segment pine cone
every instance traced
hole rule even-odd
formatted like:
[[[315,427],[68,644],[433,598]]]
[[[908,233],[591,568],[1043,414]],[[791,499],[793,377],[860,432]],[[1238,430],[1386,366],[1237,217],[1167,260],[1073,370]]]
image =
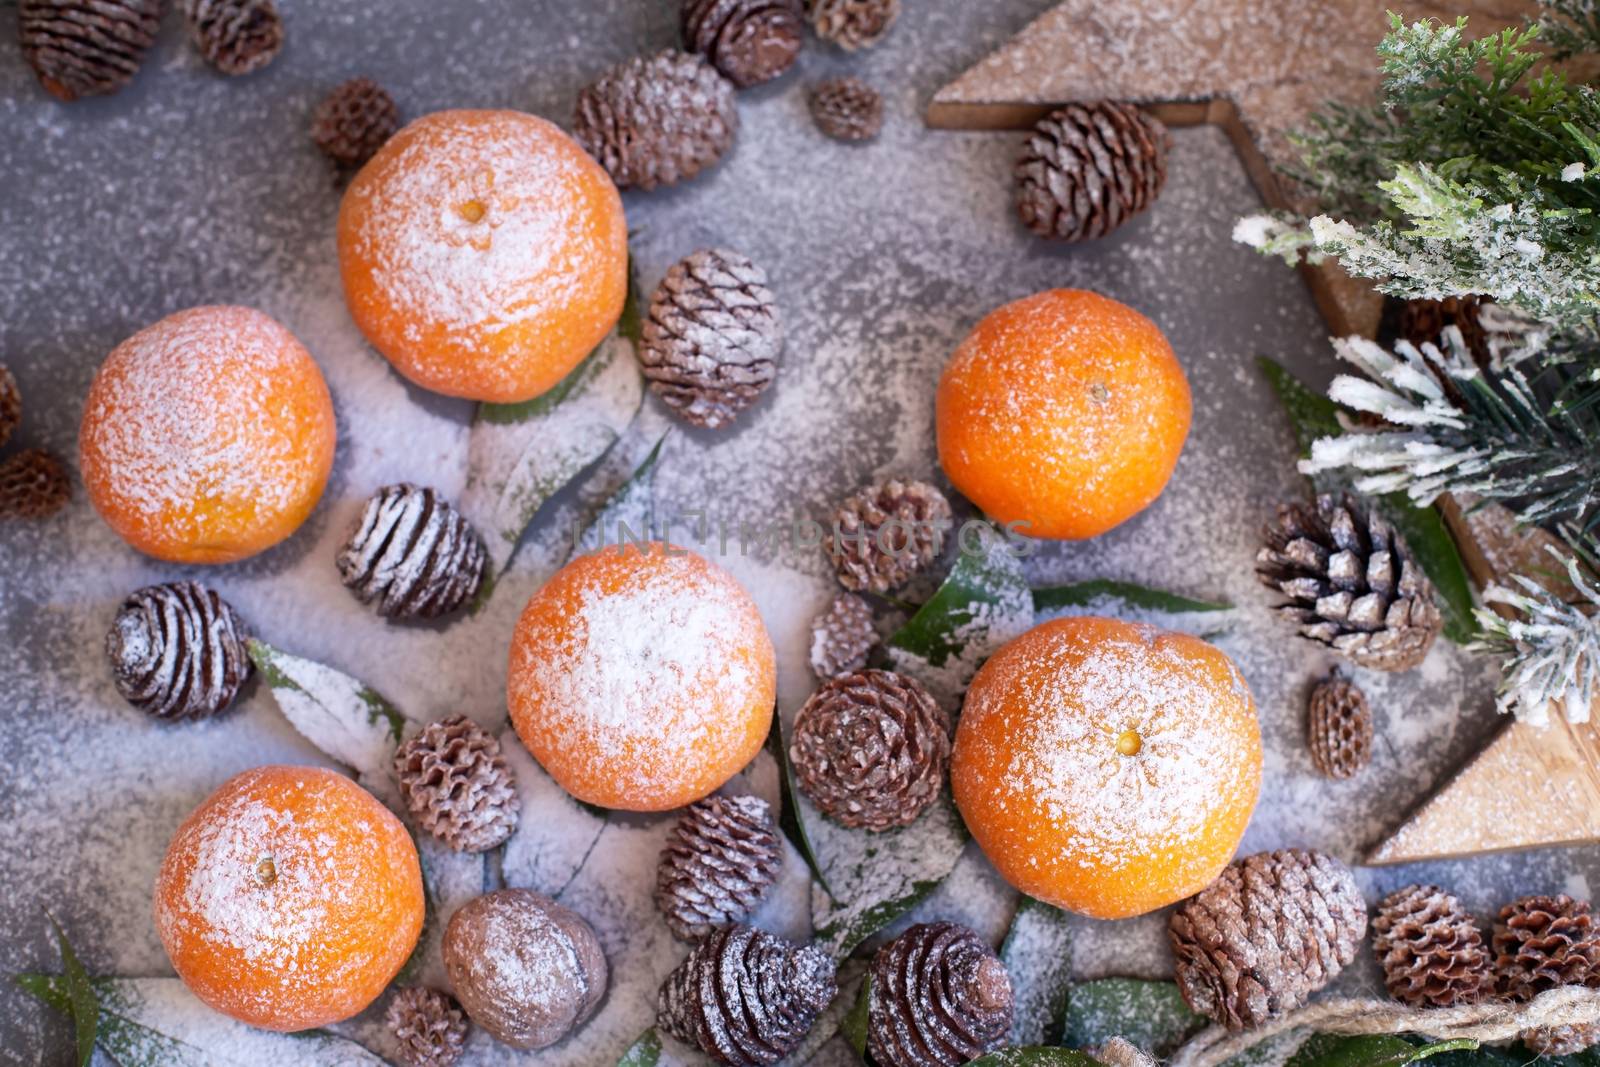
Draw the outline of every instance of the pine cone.
[[[860,142],[875,138],[882,128],[884,112],[883,100],[878,91],[859,78],[846,76],[827,80],[814,85],[808,100],[810,112],[817,127],[825,135],[835,140],[846,142]]]
[[[512,771],[502,753],[498,740],[466,716],[458,714],[429,724],[399,747],[394,758],[396,777],[410,813],[422,827],[458,852],[483,852],[500,845],[514,833],[519,822],[520,800]]]
[[[1152,206],[1165,185],[1170,137],[1163,124],[1134,105],[1113,100],[1066,105],[1039,122],[1028,138],[1015,169],[1018,216],[1038,236],[1076,242],[1103,237]]]
[[[22,412],[22,399],[20,389],[14,377],[4,364],[0,364],[0,447],[5,444],[20,424]]]
[[[619,187],[647,190],[688,180],[716,163],[731,147],[739,125],[733,85],[699,56],[670,50],[647,57],[636,57],[614,67],[579,94],[572,136],[605,168]]]
[[[161,720],[204,719],[226,710],[255,669],[248,653],[248,630],[234,609],[215,592],[193,581],[182,581],[139,589],[123,602],[104,643],[118,692],[132,705]]]
[[[798,1048],[815,1021],[837,994],[834,961],[817,946],[797,946],[768,933],[742,925],[717,929],[695,947],[681,965],[665,979],[658,996],[657,1019],[660,1030],[697,1047],[719,1063],[739,1067],[773,1064]]]
[[[1493,993],[1492,961],[1477,924],[1455,896],[1434,885],[1411,885],[1392,894],[1381,903],[1373,923],[1375,953],[1384,973],[1387,990],[1398,1000],[1412,1007],[1443,1007],[1475,1003]]]
[[[872,961],[868,999],[868,1049],[877,1067],[955,1067],[1003,1045],[1009,1035],[1013,1009],[1013,987],[1004,965],[982,939],[969,928],[946,922],[915,925],[878,950]]]
[[[467,520],[433,490],[402,483],[385,487],[371,498],[336,561],[343,582],[364,604],[376,600],[379,615],[402,619],[434,618],[457,610],[475,597],[482,582],[487,556],[483,541]]]
[[[1420,664],[1442,629],[1442,617],[1435,603],[1434,588],[1398,534],[1377,514],[1367,512],[1350,497],[1318,496],[1314,509],[1300,502],[1280,507],[1276,523],[1265,531],[1265,545],[1257,555],[1257,576],[1291,600],[1278,610],[1299,623],[1302,636],[1323,643],[1362,667],[1387,671],[1405,670]]]
[[[426,987],[415,986],[398,989],[386,1009],[386,1023],[397,1043],[397,1057],[405,1067],[452,1067],[462,1054],[467,1033],[466,1016],[454,999],[442,991]]]
[[[850,594],[843,594],[834,598],[827,612],[813,620],[810,650],[811,666],[818,678],[824,680],[861,670],[865,667],[869,653],[878,641],[871,608],[861,597]]]
[[[1437,346],[1446,327],[1453,325],[1459,329],[1468,349],[1481,366],[1487,366],[1492,360],[1489,335],[1482,323],[1480,314],[1484,299],[1478,296],[1458,296],[1441,300],[1411,299],[1401,304],[1396,331],[1399,337],[1419,347],[1426,342]]]
[[[1580,1023],[1551,1027],[1540,1027],[1525,1032],[1519,1036],[1526,1047],[1537,1056],[1548,1057],[1560,1057],[1573,1055],[1600,1044],[1600,1023]]]
[[[1354,959],[1367,930],[1367,908],[1348,868],[1332,858],[1309,850],[1289,849],[1257,854],[1231,864],[1212,885],[1179,906],[1169,921],[1169,938],[1175,953],[1178,985],[1189,1007],[1234,1031],[1253,1028],[1298,1008]]]
[[[20,0],[18,7],[20,41],[24,56],[45,89],[57,98],[69,102],[87,96],[117,92],[137,73],[145,54],[158,34],[162,0]]]
[[[1308,729],[1309,747],[1313,763],[1322,774],[1333,779],[1349,779],[1368,765],[1372,756],[1373,717],[1366,697],[1354,684],[1336,670],[1313,689],[1309,700]]]
[[[803,21],[798,0],[684,0],[681,13],[682,34],[686,50],[703,55],[738,88],[747,88],[779,77],[795,63],[801,50]]]
[[[785,339],[765,273],[746,257],[725,249],[700,250],[672,266],[655,292],[642,331],[639,357],[652,389],[678,415],[691,424],[715,429],[729,424],[771,384]]]
[[[1596,930],[1589,903],[1564,895],[1523,897],[1502,909],[1493,930],[1491,946],[1495,957],[1494,964],[1500,993],[1515,1000],[1526,1001],[1542,992],[1565,985],[1578,985],[1600,989],[1600,930]]]
[[[863,490],[842,502],[835,514],[828,548],[840,582],[848,590],[884,593],[902,585],[935,561],[953,512],[940,490],[924,482],[893,480]]]
[[[888,671],[866,670],[828,680],[804,703],[795,720],[790,756],[799,787],[823,813],[846,827],[880,831],[910,824],[936,800],[941,790],[951,748],[949,716],[917,680]]]
[[[806,9],[816,35],[848,51],[854,51],[875,45],[885,37],[899,16],[901,0],[806,0]]]
[[[335,162],[346,167],[359,167],[372,157],[397,130],[399,123],[398,109],[391,95],[373,80],[363,77],[348,80],[331,91],[317,106],[313,115],[311,134],[314,143]]]
[[[0,518],[44,519],[60,511],[71,498],[71,483],[67,470],[52,453],[40,449],[27,449],[13,455],[0,464]]]
[[[220,72],[232,76],[244,75],[265,67],[276,57],[284,44],[284,26],[274,0],[183,0],[183,8],[192,41],[205,59]]]
[[[768,803],[756,796],[725,797],[714,794],[689,806],[681,815],[661,855],[658,868],[655,899],[673,933],[685,940],[699,940],[715,929],[747,919],[775,880],[782,859]]]

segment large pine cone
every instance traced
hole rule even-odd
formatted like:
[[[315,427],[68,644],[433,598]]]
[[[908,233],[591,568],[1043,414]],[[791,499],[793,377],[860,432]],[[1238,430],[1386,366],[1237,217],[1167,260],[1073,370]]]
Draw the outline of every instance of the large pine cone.
[[[227,708],[254,670],[247,648],[248,630],[233,608],[216,593],[191,580],[141,588],[123,602],[104,644],[118,691],[130,704],[161,720],[205,719]]]
[[[937,488],[924,482],[892,480],[867,488],[846,499],[835,512],[828,549],[841,585],[850,590],[884,593],[901,586],[934,562],[953,513],[947,499]]]
[[[1351,778],[1369,763],[1372,755],[1373,717],[1366,697],[1351,681],[1336,671],[1331,676],[1318,684],[1311,693],[1308,712],[1308,730],[1309,748],[1313,763],[1324,776],[1341,780]]]
[[[1165,185],[1170,137],[1163,124],[1133,105],[1114,100],[1066,105],[1039,122],[1029,136],[1015,169],[1018,214],[1025,225],[1040,237],[1077,241],[1101,238],[1153,205]]]
[[[747,88],[779,77],[792,66],[800,54],[804,25],[798,0],[684,0],[681,13],[682,35],[687,50],[703,55],[738,88]]]
[[[371,498],[336,561],[343,582],[366,604],[376,600],[379,615],[403,619],[432,618],[453,612],[469,602],[479,592],[488,555],[482,539],[465,518],[433,490],[403,483],[383,488]]]
[[[53,454],[41,449],[26,449],[0,462],[0,518],[43,519],[60,511],[71,498],[71,482],[67,470]]]
[[[816,35],[848,51],[871,47],[883,39],[897,20],[900,10],[900,0],[806,0],[806,8]]]
[[[1250,1029],[1298,1008],[1354,959],[1368,929],[1366,905],[1350,871],[1335,859],[1313,851],[1292,849],[1257,854],[1231,864],[1210,887],[1181,904],[1169,921],[1169,938],[1175,953],[1178,985],[1190,1008],[1233,1030]]]
[[[454,999],[444,992],[428,987],[413,986],[400,989],[395,993],[386,1010],[386,1023],[397,1043],[397,1055],[404,1067],[453,1067],[462,1053],[467,1033],[466,1016]]]
[[[748,919],[774,881],[782,861],[779,843],[767,801],[755,796],[726,797],[715,794],[689,806],[680,817],[659,860],[655,897],[668,925],[679,938],[694,941],[706,936],[715,929]]]
[[[1578,985],[1600,989],[1600,930],[1596,929],[1589,903],[1564,895],[1523,897],[1503,908],[1494,926],[1491,945],[1500,993],[1516,1000],[1528,1000],[1542,992],[1565,985]]]
[[[835,962],[817,946],[797,946],[771,934],[745,926],[731,926],[711,932],[664,981],[658,996],[657,1021],[663,1032],[694,1045],[721,1064],[742,1067],[773,1064],[798,1048],[817,1018],[837,994]]]
[[[514,833],[519,822],[520,802],[513,773],[502,753],[497,739],[464,715],[455,715],[429,724],[399,747],[394,758],[396,776],[410,812],[420,825],[458,852],[482,852],[500,845]]]
[[[884,113],[883,100],[879,92],[859,78],[847,76],[825,80],[813,87],[808,98],[809,110],[818,129],[832,139],[845,142],[869,141],[881,131]]]
[[[646,57],[635,57],[614,67],[579,94],[572,136],[602,165],[620,187],[646,190],[687,180],[716,163],[730,149],[739,126],[733,85],[700,56],[670,50]]]
[[[671,267],[654,294],[643,326],[639,357],[653,391],[682,419],[700,427],[718,428],[729,424],[771,384],[784,343],[783,330],[764,271],[744,256],[722,249],[697,251]]]
[[[399,125],[399,112],[393,97],[381,86],[369,78],[359,77],[340,84],[318,104],[313,114],[311,134],[314,143],[335,162],[346,167],[359,167],[370,159],[396,131]]]
[[[949,716],[917,680],[888,671],[865,670],[826,681],[806,702],[796,716],[790,754],[799,787],[823,813],[846,827],[880,831],[910,824],[937,799],[942,788],[951,748]]]
[[[192,41],[207,61],[220,72],[233,76],[245,75],[265,67],[276,57],[284,44],[284,26],[274,0],[184,0],[183,7]]]
[[[1413,885],[1394,892],[1381,903],[1373,923],[1375,953],[1384,973],[1387,990],[1398,1000],[1412,1007],[1443,1007],[1475,1003],[1493,992],[1491,957],[1477,924],[1455,896],[1434,885]]]
[[[955,1067],[1003,1045],[1010,1032],[1014,995],[1008,972],[989,946],[970,929],[947,921],[913,926],[879,950],[872,961],[868,999],[868,1049],[878,1067]]]
[[[852,594],[842,594],[833,600],[828,610],[813,621],[810,649],[810,664],[819,679],[825,680],[864,669],[869,653],[878,641],[871,608],[863,598]]]
[[[158,33],[162,0],[20,0],[18,11],[20,40],[24,56],[45,89],[58,98],[68,102],[87,96],[116,92],[131,80]]]
[[[1265,531],[1265,545],[1257,555],[1257,576],[1290,600],[1278,610],[1298,623],[1303,636],[1327,645],[1360,666],[1389,672],[1418,666],[1441,631],[1443,620],[1435,601],[1435,589],[1398,534],[1379,516],[1364,509],[1354,499],[1321,495],[1313,508],[1300,502],[1280,507],[1276,522]]]
[[[5,365],[0,364],[0,446],[4,445],[20,424],[22,413],[22,399],[20,389],[13,375]]]

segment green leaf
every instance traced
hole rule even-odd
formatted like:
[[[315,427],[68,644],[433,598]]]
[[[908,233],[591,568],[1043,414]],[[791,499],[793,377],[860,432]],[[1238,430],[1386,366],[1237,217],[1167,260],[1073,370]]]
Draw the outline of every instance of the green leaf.
[[[616,329],[621,336],[637,345],[642,341],[642,314],[643,300],[638,277],[637,264],[630,251],[628,265],[628,283],[625,301]]]
[[[1400,1067],[1445,1052],[1477,1049],[1478,1043],[1472,1040],[1455,1040],[1419,1047],[1400,1037],[1388,1035],[1344,1036],[1318,1034],[1311,1037],[1288,1062],[1288,1067]]]
[[[610,496],[590,523],[580,533],[574,545],[572,556],[610,546],[621,546],[626,543],[653,539],[656,528],[654,478],[663,447],[671,429],[663,432],[647,455],[618,489]]]
[[[1171,613],[1217,612],[1231,610],[1231,604],[1198,600],[1132,583],[1100,579],[1059,586],[1033,589],[1035,610],[1040,614],[1072,607],[1083,607],[1107,600],[1120,601],[1132,607]]]
[[[1084,1052],[1066,1048],[1033,1046],[1003,1049],[980,1057],[969,1062],[968,1067],[1103,1067],[1098,1060]]]
[[[868,1037],[871,981],[869,974],[863,977],[858,994],[849,1011],[840,1023],[839,1033],[862,1059],[864,1063],[871,1061],[867,1051]]]
[[[1013,1023],[1010,1039],[1014,1045],[1028,1046],[1057,1042],[1064,1032],[1066,1008],[1071,987],[1070,920],[1067,912],[1024,895],[998,953],[1012,979],[1014,999]]]
[[[1309,457],[1313,442],[1323,437],[1339,435],[1343,430],[1338,417],[1339,407],[1325,396],[1307,387],[1282,365],[1267,357],[1260,357],[1257,362],[1286,411],[1300,449],[1301,458]]]
[[[828,890],[826,880],[799,812],[797,797],[798,793],[793,769],[789,759],[788,747],[783,735],[781,714],[775,709],[767,746],[779,768],[780,806],[779,825],[800,854],[823,889]]]
[[[24,991],[51,1007],[68,1015],[74,1023],[78,1067],[85,1067],[92,1060],[99,1028],[101,1011],[99,1001],[89,977],[59,923],[47,913],[47,917],[55,933],[63,968],[63,975],[24,974],[17,976],[16,983]]]
[[[653,1027],[644,1032],[623,1055],[618,1062],[618,1067],[657,1067],[661,1057],[662,1046],[660,1033]]]
[[[1160,1058],[1165,1057],[1206,1024],[1206,1019],[1189,1010],[1174,982],[1115,978],[1078,983],[1069,990],[1064,1045],[1076,1047],[1097,1047],[1113,1036],[1120,1036]]]

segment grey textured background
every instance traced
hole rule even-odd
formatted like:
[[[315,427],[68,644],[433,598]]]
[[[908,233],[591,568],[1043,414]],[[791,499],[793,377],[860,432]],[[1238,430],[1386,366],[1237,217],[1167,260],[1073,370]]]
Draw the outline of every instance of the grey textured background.
[[[830,502],[875,476],[933,476],[932,383],[954,344],[992,306],[1049,286],[1088,286],[1133,304],[1165,328],[1192,378],[1196,425],[1169,492],[1145,514],[1094,543],[1049,545],[1028,565],[1038,581],[1117,576],[1237,603],[1218,640],[1242,665],[1259,700],[1267,748],[1265,795],[1244,847],[1313,844],[1351,861],[1493,731],[1492,668],[1442,646],[1409,678],[1362,677],[1381,712],[1377,762],[1357,782],[1330,786],[1312,775],[1300,726],[1306,686],[1328,661],[1275,624],[1249,572],[1256,532],[1277,501],[1299,491],[1288,428],[1253,366],[1257,354],[1273,354],[1319,383],[1333,372],[1324,330],[1297,276],[1230,243],[1231,221],[1259,204],[1224,137],[1215,130],[1178,131],[1167,192],[1152,214],[1093,247],[1049,248],[1023,233],[1009,211],[1008,175],[1017,135],[928,132],[919,111],[934,91],[1045,8],[1047,0],[914,0],[886,45],[854,58],[809,43],[800,72],[741,97],[744,128],[732,157],[714,173],[682,188],[626,198],[636,255],[649,285],[678,257],[713,241],[739,248],[769,269],[790,334],[777,388],[731,435],[675,434],[660,481],[668,505],[730,518],[799,512],[822,518]],[[343,319],[332,280],[336,181],[305,135],[310,108],[333,83],[362,72],[390,85],[408,116],[448,106],[519,107],[565,121],[577,90],[611,61],[675,42],[676,5],[665,0],[388,0],[283,0],[290,43],[266,72],[232,82],[207,71],[184,44],[173,12],[135,85],[117,96],[64,106],[44,95],[22,62],[6,9],[0,31],[0,347],[28,397],[21,442],[72,454],[82,398],[97,363],[116,342],[166,313],[204,302],[262,306],[299,334],[326,368],[342,422],[339,458],[326,501],[297,537],[254,561],[204,572],[266,634],[339,664],[418,706],[498,717],[509,620],[556,559],[555,535],[536,535],[488,616],[451,629],[388,630],[338,589],[329,561],[344,525],[378,484],[406,477],[459,489],[469,408],[401,386]],[[116,602],[137,585],[186,573],[139,558],[101,526],[80,494],[64,517],[0,530],[0,973],[57,966],[42,908],[48,906],[70,930],[91,972],[167,973],[146,904],[162,843],[187,811],[231,772],[263,762],[317,758],[269,709],[259,687],[223,722],[165,730],[118,702],[98,649]],[[1454,886],[1481,913],[1524,890],[1588,891],[1595,851],[1567,850],[1361,874],[1371,894],[1423,877]],[[790,712],[805,697],[805,621],[831,588],[824,561],[772,557],[727,562],[752,588],[783,567],[807,596],[755,589],[785,662],[781,700]],[[832,145],[813,131],[803,105],[807,81],[850,69],[882,87],[890,110],[885,136],[866,148]],[[1160,919],[1080,926],[1073,962],[1080,975],[1164,972]],[[70,1029],[0,983],[0,1062],[66,1063]],[[998,932],[1010,904],[972,855],[958,880],[921,912],[966,916]],[[1370,964],[1345,979],[1349,987],[1372,986]]]

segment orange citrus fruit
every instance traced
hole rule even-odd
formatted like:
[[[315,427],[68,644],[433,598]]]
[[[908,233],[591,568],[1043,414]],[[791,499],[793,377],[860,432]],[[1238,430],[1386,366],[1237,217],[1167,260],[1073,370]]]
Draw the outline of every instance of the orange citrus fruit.
[[[245,307],[209,306],[178,312],[133,335],[110,352],[91,384],[80,429],[80,466],[89,499],[107,524],[136,549],[160,559],[184,563],[220,563],[246,558],[284,540],[300,526],[319,500],[332,466],[337,435],[332,400],[317,363],[287,329],[264,313]]]
[[[635,811],[662,811],[684,806],[713,792],[755,757],[769,733],[775,698],[775,651],[754,602],[729,573],[692,552],[658,543],[643,547],[631,544],[606,547],[571,561],[530,599],[517,625],[510,653],[508,700],[513,726],[534,757],[570,794],[590,804]]]
[[[1191,423],[1191,395],[1184,373],[1164,335],[1148,318],[1114,300],[1083,290],[1051,290],[1007,304],[986,316],[960,346],[943,372],[936,397],[937,446],[941,465],[953,484],[993,520],[1018,524],[1017,531],[1038,538],[1083,539],[1101,534],[1140,512],[1161,494],[1176,464]]]
[[[628,287],[627,229],[620,195],[607,173],[556,125],[530,114],[503,110],[457,110],[433,113],[404,126],[358,173],[344,194],[337,225],[339,258],[347,304],[360,330],[403,376],[431,391],[483,401],[518,403],[553,387],[601,342],[620,317]]]
[[[155,887],[154,906],[158,934],[181,980],[208,1006],[239,1021],[271,1030],[296,1031],[348,1019],[376,999],[408,959],[421,933],[425,895],[417,852],[407,830],[387,808],[348,777],[316,767],[268,766],[241,773],[222,785],[179,828],[167,850]]]
[[[1082,617],[1045,622],[1006,644],[979,670],[966,697],[952,753],[951,774],[955,802],[983,851],[1013,886],[1038,899],[1096,919],[1137,916],[1191,895],[1211,883],[1232,858],[1258,800],[1262,756],[1254,701],[1242,676],[1225,653],[1194,637],[1112,619]]]

